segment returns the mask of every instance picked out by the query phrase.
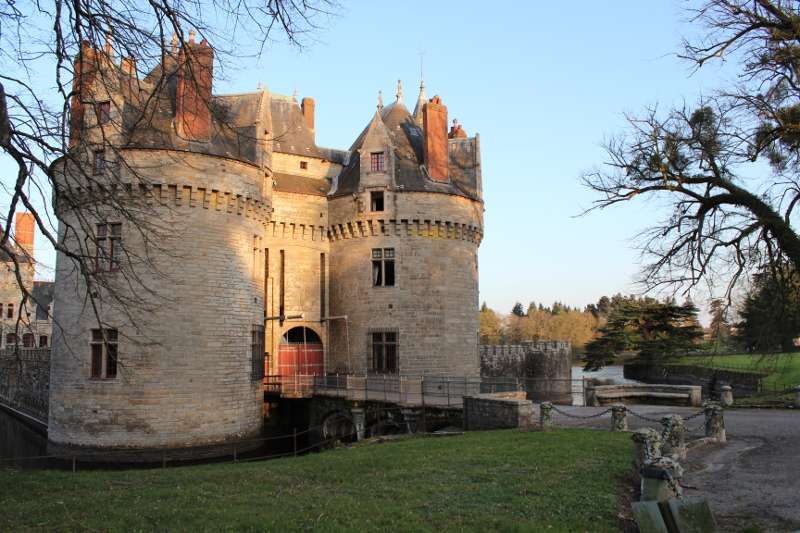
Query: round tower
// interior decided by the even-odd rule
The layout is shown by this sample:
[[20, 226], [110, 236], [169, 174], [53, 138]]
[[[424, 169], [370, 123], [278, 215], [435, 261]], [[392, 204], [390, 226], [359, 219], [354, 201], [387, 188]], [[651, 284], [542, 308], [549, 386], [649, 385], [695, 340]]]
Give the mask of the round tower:
[[476, 377], [480, 374], [477, 350], [478, 320], [478, 276], [477, 251], [482, 235], [482, 205], [478, 138], [447, 138], [447, 110], [438, 96], [416, 107], [422, 117], [413, 117], [403, 104], [400, 85], [396, 101], [387, 107], [380, 105], [373, 118], [351, 148], [350, 160], [338, 179], [329, 201], [329, 221], [331, 245], [331, 314], [348, 318], [331, 324], [331, 336], [334, 341], [332, 371], [400, 374], [408, 376], [435, 375]]
[[[80, 131], [73, 130], [72, 156], [56, 164], [59, 231], [66, 250], [90, 258], [89, 286], [67, 255], [59, 252], [56, 265], [53, 346], [50, 387], [49, 439], [54, 445], [96, 448], [179, 448], [222, 443], [259, 434], [263, 423], [263, 399], [265, 232], [271, 213], [270, 149], [265, 141], [270, 130], [269, 95], [265, 90], [243, 95], [211, 96], [213, 52], [206, 42], [196, 44], [191, 40], [144, 79], [136, 80], [135, 68], [120, 69], [107, 56], [92, 67], [107, 70], [102, 86], [94, 80], [79, 88]], [[172, 93], [163, 80], [177, 78], [177, 88]], [[130, 90], [130, 84], [143, 90], [138, 95]], [[132, 113], [149, 120], [131, 120]], [[95, 51], [83, 57], [103, 57]]]

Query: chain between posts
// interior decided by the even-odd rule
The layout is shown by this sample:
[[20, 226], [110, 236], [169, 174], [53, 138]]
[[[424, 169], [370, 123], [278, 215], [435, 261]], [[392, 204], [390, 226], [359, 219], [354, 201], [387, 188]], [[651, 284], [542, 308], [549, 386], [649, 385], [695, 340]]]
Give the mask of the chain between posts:
[[570, 418], [581, 419], [591, 419], [600, 417], [611, 412], [612, 410], [611, 408], [596, 414], [584, 416], [576, 415], [563, 411], [557, 408], [551, 404], [554, 411], [562, 415], [566, 416]]

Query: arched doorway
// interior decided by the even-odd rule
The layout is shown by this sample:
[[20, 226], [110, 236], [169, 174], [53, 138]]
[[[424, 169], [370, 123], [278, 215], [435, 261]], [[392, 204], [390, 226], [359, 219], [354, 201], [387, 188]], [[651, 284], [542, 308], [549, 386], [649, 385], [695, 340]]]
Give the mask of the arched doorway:
[[318, 334], [310, 328], [297, 326], [287, 331], [282, 338], [279, 346], [278, 373], [281, 376], [308, 375], [321, 375], [323, 371], [323, 344]]

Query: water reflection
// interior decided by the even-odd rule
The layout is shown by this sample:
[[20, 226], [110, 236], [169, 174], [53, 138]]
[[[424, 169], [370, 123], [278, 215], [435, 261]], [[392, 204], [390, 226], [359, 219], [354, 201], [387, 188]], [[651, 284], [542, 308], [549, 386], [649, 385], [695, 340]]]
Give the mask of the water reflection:
[[47, 450], [47, 441], [45, 436], [29, 427], [7, 412], [0, 408], [0, 466], [13, 466], [17, 468], [34, 468], [40, 466], [41, 461], [27, 460], [23, 458], [45, 455]]

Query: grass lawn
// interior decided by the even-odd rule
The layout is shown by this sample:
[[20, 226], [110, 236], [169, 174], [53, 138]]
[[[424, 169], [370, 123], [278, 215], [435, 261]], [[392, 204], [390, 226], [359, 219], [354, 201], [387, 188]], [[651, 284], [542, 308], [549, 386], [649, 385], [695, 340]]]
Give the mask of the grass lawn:
[[782, 354], [747, 354], [716, 356], [694, 356], [681, 358], [679, 363], [725, 369], [762, 372], [769, 374], [762, 382], [765, 389], [773, 390], [800, 385], [800, 353], [784, 353]]
[[134, 530], [365, 531], [529, 531], [598, 532], [619, 530], [617, 514], [625, 485], [622, 478], [631, 468], [631, 442], [628, 434], [583, 430], [560, 430], [551, 433], [508, 431], [471, 432], [460, 436], [411, 438], [384, 444], [364, 445], [294, 458], [235, 464], [215, 464], [147, 470], [65, 472], [0, 470], [0, 531], [53, 530]]

